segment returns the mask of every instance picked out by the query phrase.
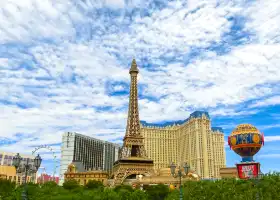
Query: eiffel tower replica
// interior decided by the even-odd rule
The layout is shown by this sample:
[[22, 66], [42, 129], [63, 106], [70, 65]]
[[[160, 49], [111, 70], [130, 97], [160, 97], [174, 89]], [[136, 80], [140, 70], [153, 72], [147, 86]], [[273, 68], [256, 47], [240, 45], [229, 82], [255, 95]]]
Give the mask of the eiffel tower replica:
[[122, 184], [125, 179], [129, 176], [134, 175], [140, 175], [148, 176], [153, 173], [153, 160], [149, 159], [147, 156], [144, 145], [144, 139], [140, 132], [140, 125], [138, 105], [137, 76], [139, 72], [135, 59], [133, 59], [129, 73], [131, 78], [130, 89], [129, 105], [126, 132], [125, 136], [123, 140], [123, 145], [120, 152], [118, 160], [114, 164], [112, 173], [114, 178], [113, 186]]

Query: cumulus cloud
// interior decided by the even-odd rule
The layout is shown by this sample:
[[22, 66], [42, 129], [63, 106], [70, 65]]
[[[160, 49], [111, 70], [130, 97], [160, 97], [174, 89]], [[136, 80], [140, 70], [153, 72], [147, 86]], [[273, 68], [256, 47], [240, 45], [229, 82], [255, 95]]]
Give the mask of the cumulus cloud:
[[[128, 89], [129, 80], [128, 67], [133, 57], [137, 60], [140, 70], [139, 78], [140, 108], [140, 119], [152, 122], [157, 122], [184, 119], [193, 111], [197, 109], [209, 110], [212, 116], [231, 116], [255, 114], [264, 106], [278, 104], [280, 77], [279, 62], [280, 64], [279, 27], [279, 1], [254, 2], [246, 4], [242, 1], [201, 1], [191, 0], [186, 3], [182, 1], [170, 2], [108, 0], [104, 1], [61, 1], [45, 0], [40, 2], [32, 0], [19, 1], [13, 0], [3, 0], [0, 7], [0, 82], [1, 110], [0, 121], [1, 125], [0, 136], [8, 143], [1, 145], [5, 150], [30, 151], [37, 145], [46, 144], [54, 146], [61, 141], [61, 134], [65, 131], [74, 131], [106, 140], [117, 141], [123, 136], [126, 122], [128, 98], [126, 94], [113, 95]], [[248, 103], [252, 105], [245, 106], [239, 107]], [[108, 83], [114, 86], [109, 87]]]
[[[243, 115], [241, 116], [247, 115], [251, 115], [255, 114], [259, 112], [259, 110], [242, 111], [237, 111], [234, 109], [216, 109], [215, 111], [211, 112], [211, 115], [218, 116], [238, 116]], [[228, 125], [225, 127], [230, 127], [233, 125]]]
[[255, 2], [246, 12], [251, 20], [247, 23], [246, 28], [248, 29], [252, 29], [256, 31], [256, 36], [258, 40], [261, 44], [272, 44], [279, 43], [280, 39], [280, 28], [279, 24], [280, 18], [280, 12], [279, 14], [280, 6], [279, 1], [275, 0], [270, 0], [272, 1], [263, 1]]
[[[1, 6], [0, 10], [1, 16], [0, 43], [15, 42], [30, 42], [33, 40], [46, 38], [50, 39], [62, 37], [69, 37], [74, 36], [75, 30], [72, 22], [76, 21], [77, 22], [82, 19], [81, 13], [77, 12], [76, 7], [72, 6], [71, 1], [52, 1], [44, 0], [39, 2], [34, 0], [17, 1], [11, 0], [7, 1], [5, 0], [1, 2]], [[64, 13], [67, 11], [68, 14]]]
[[258, 100], [250, 106], [252, 108], [261, 107], [275, 105], [279, 105], [280, 103], [280, 96], [271, 96], [273, 97], [269, 97], [265, 99]]
[[[280, 140], [280, 136], [265, 136], [265, 142], [279, 141]], [[279, 124], [278, 127], [280, 127]]]

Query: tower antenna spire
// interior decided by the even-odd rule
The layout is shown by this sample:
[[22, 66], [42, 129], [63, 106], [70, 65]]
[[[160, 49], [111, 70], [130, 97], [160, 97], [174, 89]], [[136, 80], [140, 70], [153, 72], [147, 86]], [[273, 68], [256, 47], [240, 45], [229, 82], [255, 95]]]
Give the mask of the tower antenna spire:
[[130, 72], [129, 70], [130, 75], [132, 73], [137, 73], [138, 75], [139, 72], [135, 58], [133, 58], [131, 65]]

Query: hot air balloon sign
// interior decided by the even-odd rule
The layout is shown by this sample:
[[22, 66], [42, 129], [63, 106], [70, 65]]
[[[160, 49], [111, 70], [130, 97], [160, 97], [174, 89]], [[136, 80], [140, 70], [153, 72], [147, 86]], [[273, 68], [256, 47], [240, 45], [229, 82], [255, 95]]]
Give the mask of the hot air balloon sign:
[[242, 162], [254, 162], [253, 157], [261, 148], [264, 144], [264, 135], [260, 133], [258, 129], [252, 125], [248, 124], [241, 124], [236, 127], [228, 138], [228, 143], [230, 147], [234, 152], [242, 157]]
[[228, 143], [230, 147], [234, 152], [242, 157], [242, 159], [241, 163], [237, 164], [236, 163], [238, 175], [240, 179], [247, 179], [253, 177], [258, 177], [258, 176], [260, 172], [260, 163], [254, 161], [253, 156], [257, 153], [258, 153], [261, 148], [264, 144], [264, 134], [261, 134], [257, 128], [252, 125], [248, 124], [240, 124], [233, 130], [231, 134], [228, 138]]

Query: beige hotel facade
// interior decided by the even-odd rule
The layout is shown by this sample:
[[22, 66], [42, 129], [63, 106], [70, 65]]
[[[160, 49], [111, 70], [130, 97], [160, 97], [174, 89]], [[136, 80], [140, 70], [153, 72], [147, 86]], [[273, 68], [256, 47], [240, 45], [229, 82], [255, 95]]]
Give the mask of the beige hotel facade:
[[209, 114], [203, 111], [196, 111], [191, 114], [189, 118], [185, 120], [172, 123], [173, 124], [168, 123], [161, 125], [151, 124], [141, 120], [141, 133], [144, 137], [144, 142], [148, 157], [154, 161], [154, 169], [157, 170], [169, 167], [171, 162], [177, 163], [177, 165], [182, 165], [186, 161], [196, 173], [202, 178], [220, 178], [220, 168], [226, 168], [226, 161], [224, 143], [224, 134], [222, 128], [218, 127], [211, 127], [211, 122]]

